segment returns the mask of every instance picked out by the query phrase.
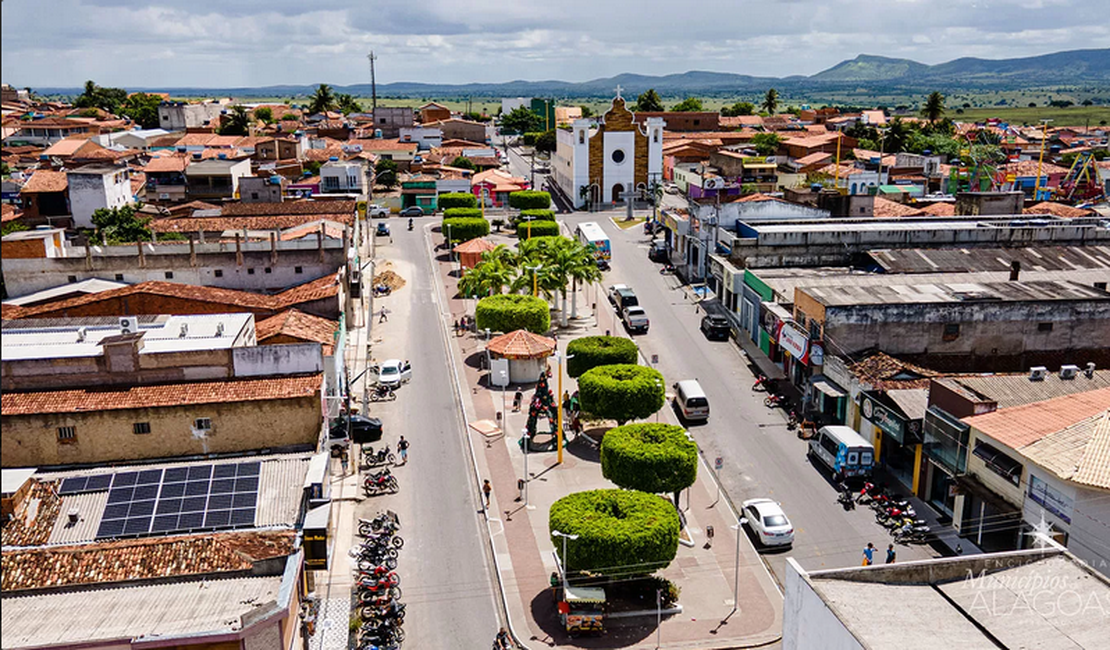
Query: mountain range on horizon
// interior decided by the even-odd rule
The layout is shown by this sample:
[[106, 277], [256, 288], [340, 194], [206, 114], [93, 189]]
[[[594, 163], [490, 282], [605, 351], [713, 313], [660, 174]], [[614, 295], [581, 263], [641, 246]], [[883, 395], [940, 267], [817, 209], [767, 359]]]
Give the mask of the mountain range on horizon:
[[[840, 89], [895, 89], [912, 92], [943, 90], [1007, 90], [1077, 84], [1110, 91], [1110, 48], [1066, 51], [1031, 57], [995, 60], [966, 57], [935, 65], [922, 64], [916, 61], [863, 54], [810, 76], [762, 77], [724, 72], [696, 71], [658, 76], [629, 73], [581, 82], [518, 80], [494, 83], [437, 84], [413, 82], [396, 82], [377, 85], [378, 97], [498, 97], [521, 96], [600, 97], [611, 96], [618, 83], [630, 97], [652, 88], [666, 96], [700, 93], [749, 93], [775, 87], [781, 91], [834, 91]], [[137, 87], [128, 90], [166, 92], [176, 96], [221, 95], [239, 97], [307, 96], [315, 86], [290, 84], [249, 88]], [[370, 96], [370, 83], [348, 85], [332, 85], [336, 91], [361, 96]], [[49, 94], [80, 94], [82, 88], [36, 88], [38, 92]]]

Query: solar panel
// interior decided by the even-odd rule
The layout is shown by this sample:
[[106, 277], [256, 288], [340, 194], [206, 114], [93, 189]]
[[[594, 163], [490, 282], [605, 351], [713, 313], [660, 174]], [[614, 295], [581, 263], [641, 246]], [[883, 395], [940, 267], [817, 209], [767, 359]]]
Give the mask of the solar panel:
[[188, 497], [182, 500], [181, 512], [202, 512], [206, 510], [207, 497], [203, 496], [198, 497]]
[[130, 504], [130, 508], [128, 512], [128, 517], [131, 518], [138, 516], [149, 516], [153, 514], [155, 510], [155, 500], [147, 500], [145, 501], [135, 501]]
[[191, 496], [204, 495], [208, 494], [210, 486], [209, 481], [205, 480], [203, 481], [190, 481], [185, 484], [185, 496]]
[[252, 477], [240, 478], [236, 479], [235, 492], [256, 492], [259, 484], [259, 479], [256, 475]]
[[138, 485], [153, 484], [161, 483], [163, 472], [160, 468], [155, 470], [144, 470], [140, 472], [137, 482]]
[[246, 509], [236, 509], [232, 511], [230, 523], [231, 526], [250, 526], [254, 524], [255, 514], [253, 507]]
[[192, 466], [188, 468], [188, 480], [192, 481], [197, 480], [208, 479], [211, 477], [213, 466], [211, 465], [203, 465], [199, 466]]
[[228, 509], [232, 507], [232, 501], [233, 495], [229, 494], [214, 494], [209, 496], [207, 507], [208, 510]]
[[228, 509], [223, 510], [211, 510], [206, 513], [205, 522], [204, 526], [207, 528], [223, 528], [229, 525], [230, 518], [232, 510]]
[[86, 492], [92, 492], [106, 490], [110, 487], [113, 478], [113, 474], [103, 474], [89, 477], [88, 482], [84, 490]]
[[57, 493], [62, 496], [70, 494], [76, 494], [84, 491], [89, 477], [82, 476], [64, 479]]
[[128, 518], [125, 523], [123, 535], [143, 535], [148, 534], [151, 526], [152, 518], [148, 516], [146, 517]]
[[131, 487], [124, 487], [122, 488], [113, 488], [110, 492], [107, 504], [126, 503], [131, 501], [135, 489]]
[[180, 515], [178, 522], [178, 530], [193, 530], [204, 527], [203, 525], [205, 514], [202, 512], [193, 512]]
[[236, 476], [237, 466], [236, 464], [223, 464], [214, 466], [213, 479], [226, 478], [233, 478]]
[[151, 528], [151, 533], [156, 533], [171, 532], [177, 530], [178, 514], [170, 514], [172, 515], [155, 516]]
[[127, 517], [128, 512], [130, 505], [129, 503], [120, 503], [106, 506], [101, 518], [103, 519], [114, 519]]
[[166, 469], [164, 473], [163, 483], [168, 483], [186, 481], [189, 467], [176, 467]]
[[238, 464], [237, 477], [251, 476], [256, 476], [260, 475], [260, 462], [249, 462], [247, 463], [242, 463]]
[[176, 499], [162, 499], [157, 502], [156, 515], [171, 515], [175, 517], [180, 513], [182, 504], [182, 499], [174, 498]]
[[142, 500], [153, 499], [157, 497], [159, 492], [159, 486], [156, 484], [150, 484], [146, 485], [139, 485], [134, 489], [133, 500]]
[[257, 494], [253, 493], [238, 493], [233, 496], [232, 507], [237, 508], [255, 508], [257, 500]]
[[218, 479], [212, 481], [210, 492], [212, 494], [219, 494], [235, 492], [236, 480], [232, 478], [227, 479]]
[[186, 483], [164, 483], [161, 487], [160, 498], [164, 499], [184, 496]]
[[114, 519], [110, 520], [102, 520], [97, 533], [97, 538], [101, 538], [118, 537], [123, 533], [124, 529], [125, 520], [121, 519]]
[[124, 472], [115, 474], [113, 485], [115, 487], [134, 486], [138, 479], [140, 472]]

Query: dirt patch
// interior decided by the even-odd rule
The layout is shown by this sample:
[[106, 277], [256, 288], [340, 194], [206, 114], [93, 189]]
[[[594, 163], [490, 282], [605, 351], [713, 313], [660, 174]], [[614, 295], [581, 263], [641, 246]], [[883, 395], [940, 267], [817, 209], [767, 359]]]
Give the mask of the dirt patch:
[[406, 282], [403, 278], [390, 269], [388, 269], [374, 276], [373, 281], [373, 286], [378, 286], [383, 284], [389, 287], [391, 291], [396, 291], [405, 286]]

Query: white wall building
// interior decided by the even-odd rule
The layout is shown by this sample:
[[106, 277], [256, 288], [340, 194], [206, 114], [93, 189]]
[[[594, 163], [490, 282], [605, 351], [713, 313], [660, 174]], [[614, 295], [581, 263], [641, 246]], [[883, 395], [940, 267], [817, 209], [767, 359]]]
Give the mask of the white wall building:
[[70, 201], [73, 223], [76, 228], [93, 228], [92, 215], [97, 209], [122, 207], [133, 202], [129, 170], [123, 167], [91, 165], [67, 171]]
[[365, 162], [357, 160], [341, 161], [334, 158], [320, 167], [320, 193], [336, 193], [368, 195], [368, 167]]
[[213, 102], [194, 104], [182, 102], [164, 102], [158, 107], [159, 121], [159, 126], [164, 129], [175, 131], [211, 125], [217, 119], [225, 108], [222, 104]]

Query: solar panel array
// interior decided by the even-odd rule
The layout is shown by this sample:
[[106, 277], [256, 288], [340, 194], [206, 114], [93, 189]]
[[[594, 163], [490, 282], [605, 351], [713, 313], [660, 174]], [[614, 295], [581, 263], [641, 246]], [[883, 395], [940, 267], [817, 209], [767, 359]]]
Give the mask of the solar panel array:
[[58, 493], [61, 496], [106, 490], [110, 487], [113, 476], [112, 474], [101, 474], [103, 475], [73, 477], [64, 479]]
[[[198, 465], [182, 467], [121, 472], [114, 475], [97, 535], [97, 539], [253, 526], [257, 504], [260, 468], [259, 461], [234, 464]], [[86, 483], [82, 491], [91, 491]], [[78, 488], [76, 482], [70, 489]]]

